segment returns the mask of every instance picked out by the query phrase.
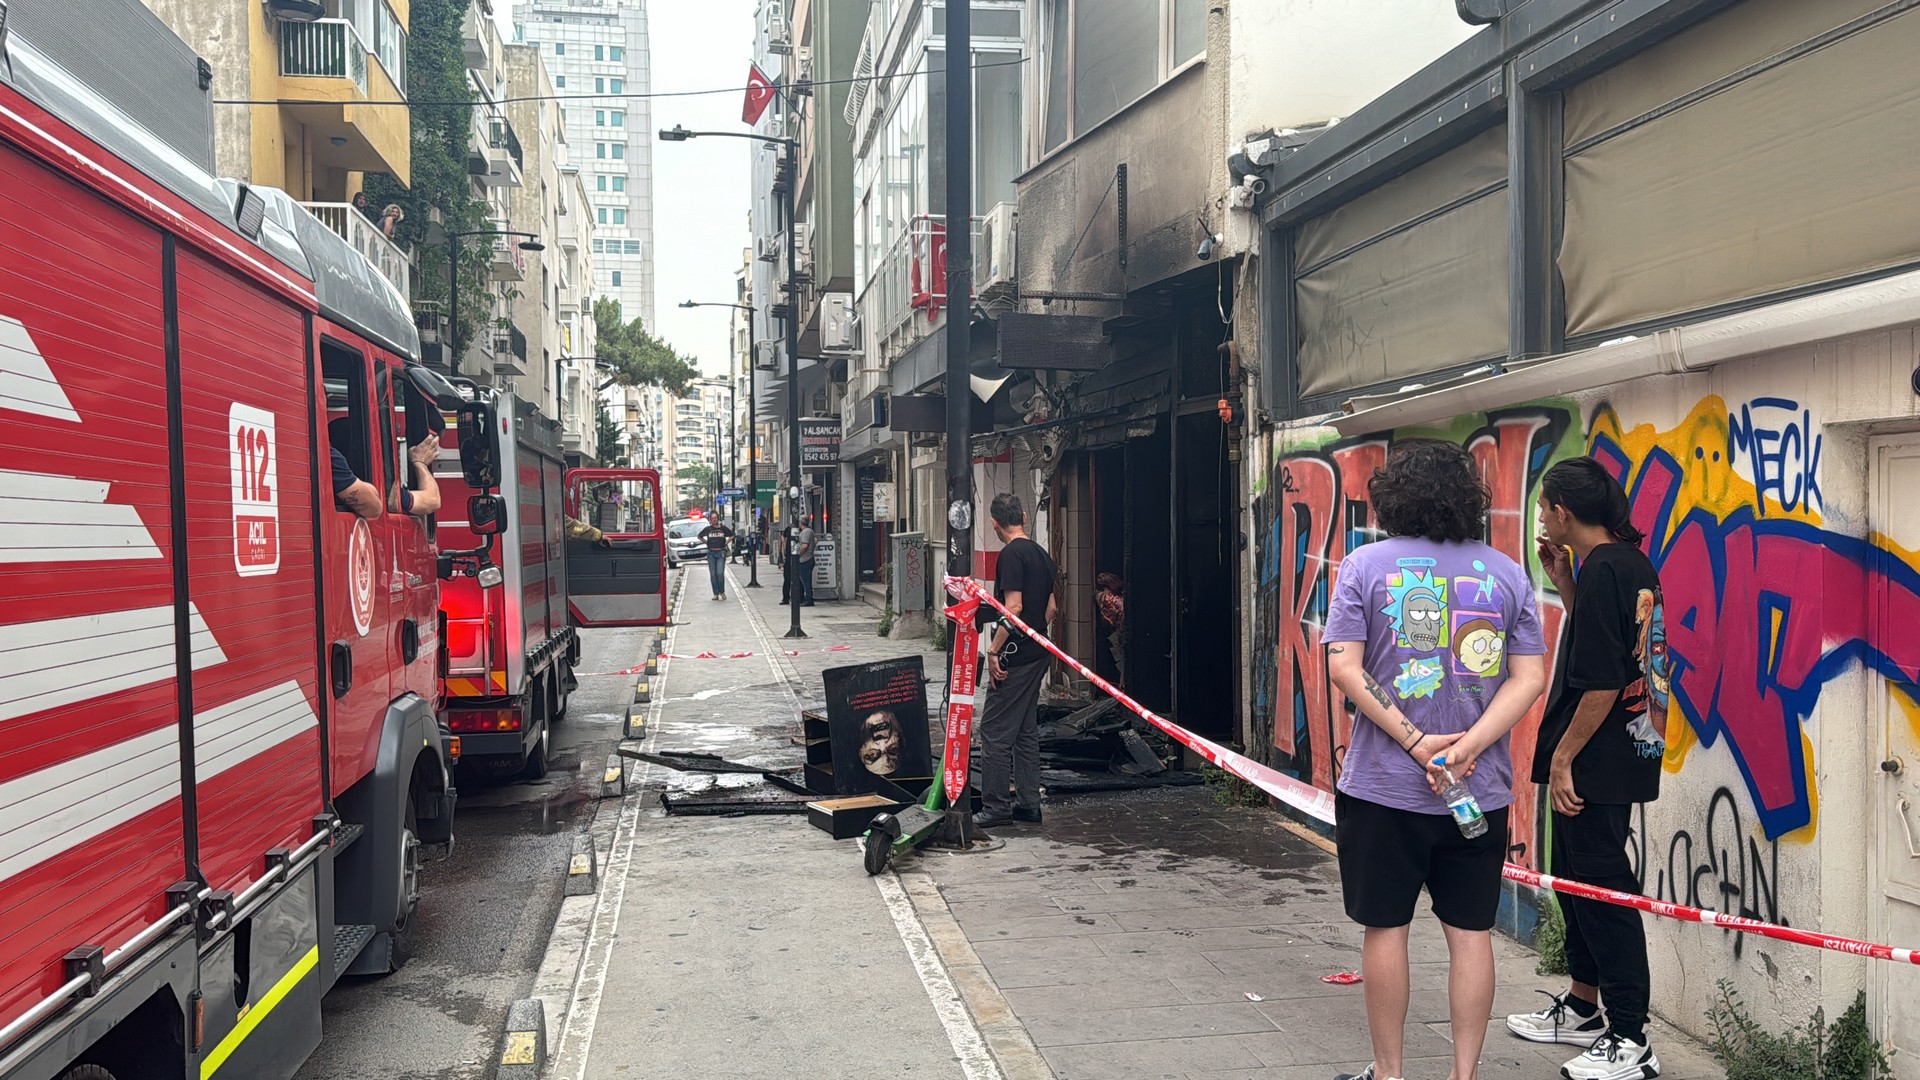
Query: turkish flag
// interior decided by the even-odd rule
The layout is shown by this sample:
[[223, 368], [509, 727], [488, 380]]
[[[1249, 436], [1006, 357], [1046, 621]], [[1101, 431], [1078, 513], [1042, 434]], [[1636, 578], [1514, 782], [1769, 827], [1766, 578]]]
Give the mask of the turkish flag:
[[744, 123], [751, 126], [757, 123], [773, 100], [776, 94], [775, 88], [766, 75], [754, 64], [750, 64], [748, 80], [743, 108], [742, 118]]

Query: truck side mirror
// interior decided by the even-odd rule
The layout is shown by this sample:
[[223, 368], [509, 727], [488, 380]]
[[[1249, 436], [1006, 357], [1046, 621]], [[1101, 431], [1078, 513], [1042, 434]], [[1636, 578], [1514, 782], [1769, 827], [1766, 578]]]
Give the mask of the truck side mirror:
[[495, 431], [495, 411], [489, 403], [482, 401], [461, 402], [457, 412], [460, 441], [459, 448], [462, 472], [468, 486], [479, 491], [487, 491], [499, 485], [499, 455], [497, 435]]
[[505, 505], [500, 497], [489, 494], [477, 494], [469, 497], [468, 502], [469, 529], [477, 535], [489, 536], [503, 533], [506, 524]]

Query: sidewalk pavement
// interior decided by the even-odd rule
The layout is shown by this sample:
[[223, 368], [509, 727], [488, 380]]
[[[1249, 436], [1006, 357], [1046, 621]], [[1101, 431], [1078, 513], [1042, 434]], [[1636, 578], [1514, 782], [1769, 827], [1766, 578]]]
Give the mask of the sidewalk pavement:
[[[868, 880], [855, 845], [831, 840], [796, 817], [685, 818], [659, 812], [657, 792], [715, 783], [713, 778], [640, 767], [644, 803], [626, 853], [609, 861], [607, 886], [618, 916], [599, 969], [590, 955], [583, 984], [605, 983], [574, 1007], [569, 1030], [585, 1023], [587, 1051], [559, 1061], [556, 1077], [697, 1076], [799, 1080], [897, 1076], [1006, 1080], [1326, 1080], [1371, 1058], [1359, 987], [1322, 984], [1321, 976], [1358, 967], [1360, 933], [1341, 913], [1337, 872], [1322, 842], [1267, 809], [1216, 806], [1208, 790], [1191, 788], [1077, 797], [1045, 805], [1046, 825], [1002, 830], [998, 849], [975, 855], [922, 854]], [[807, 640], [788, 642], [777, 571], [762, 566], [763, 590], [740, 590], [746, 573], [736, 565], [727, 602], [709, 600], [704, 573], [687, 578], [671, 645], [675, 653], [756, 651], [751, 659], [669, 660], [660, 712], [647, 740], [657, 749], [699, 749], [769, 767], [795, 763], [798, 708], [818, 701], [822, 669], [920, 652], [927, 642], [877, 638], [878, 613], [854, 601], [802, 609]], [[1496, 935], [1499, 988], [1481, 1078], [1554, 1078], [1573, 1048], [1536, 1046], [1510, 1037], [1497, 1017], [1538, 1006], [1537, 989], [1559, 989], [1562, 981], [1535, 976], [1533, 952]], [[1444, 1080], [1451, 1065], [1444, 946], [1437, 924], [1423, 913], [1413, 934], [1414, 992], [1406, 1042], [1409, 1080]], [[1723, 1076], [1700, 1047], [1658, 1020], [1651, 1029], [1669, 1080]], [[944, 676], [939, 654], [927, 653], [930, 679]]]

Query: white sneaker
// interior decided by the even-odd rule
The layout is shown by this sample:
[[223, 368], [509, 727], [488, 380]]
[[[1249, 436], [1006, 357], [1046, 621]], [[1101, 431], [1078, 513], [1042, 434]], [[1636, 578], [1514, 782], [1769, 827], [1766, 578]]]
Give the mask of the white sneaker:
[[[1352, 1074], [1339, 1074], [1334, 1080], [1376, 1080], [1373, 1063], [1369, 1063], [1361, 1072]], [[1380, 1078], [1380, 1080], [1400, 1080], [1400, 1078]]]
[[1584, 1019], [1574, 1012], [1569, 1002], [1570, 996], [1555, 995], [1545, 990], [1538, 992], [1550, 998], [1550, 1005], [1532, 1013], [1508, 1015], [1506, 1024], [1509, 1031], [1519, 1037], [1533, 1042], [1566, 1044], [1590, 1047], [1606, 1033], [1606, 1023], [1598, 1012]]
[[1660, 1074], [1659, 1062], [1650, 1047], [1622, 1037], [1610, 1031], [1600, 1037], [1587, 1051], [1562, 1066], [1561, 1075], [1568, 1080], [1651, 1080]]

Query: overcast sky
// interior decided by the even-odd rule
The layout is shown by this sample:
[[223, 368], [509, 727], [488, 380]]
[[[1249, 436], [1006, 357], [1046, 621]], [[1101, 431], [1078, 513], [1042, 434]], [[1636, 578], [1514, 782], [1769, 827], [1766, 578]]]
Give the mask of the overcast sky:
[[[753, 0], [645, 0], [649, 16], [653, 93], [730, 88], [729, 92], [699, 96], [654, 98], [652, 105], [654, 188], [654, 234], [657, 334], [694, 359], [704, 374], [719, 375], [727, 371], [728, 309], [721, 308], [679, 309], [681, 300], [734, 302], [736, 270], [751, 239], [748, 227], [750, 140], [729, 138], [696, 139], [683, 143], [659, 143], [655, 131], [679, 124], [694, 130], [748, 132], [740, 117], [753, 38]], [[495, 6], [500, 21], [510, 25], [510, 1]]]

